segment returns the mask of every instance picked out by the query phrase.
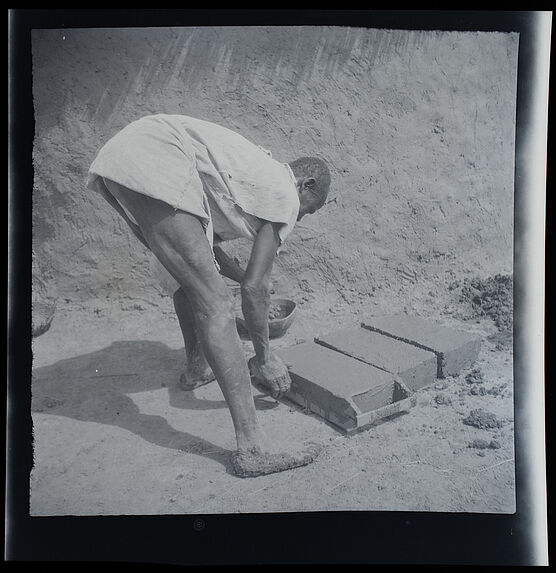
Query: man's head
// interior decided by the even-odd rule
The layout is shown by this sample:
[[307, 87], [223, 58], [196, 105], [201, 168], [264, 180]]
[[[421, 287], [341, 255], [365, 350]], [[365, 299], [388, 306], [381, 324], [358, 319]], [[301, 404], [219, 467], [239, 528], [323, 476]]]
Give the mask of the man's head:
[[312, 157], [302, 157], [294, 161], [289, 164], [296, 178], [300, 204], [300, 208], [297, 220], [300, 221], [303, 216], [307, 214], [311, 214], [322, 207], [326, 201], [328, 195], [331, 179], [329, 170], [325, 162], [318, 158]]

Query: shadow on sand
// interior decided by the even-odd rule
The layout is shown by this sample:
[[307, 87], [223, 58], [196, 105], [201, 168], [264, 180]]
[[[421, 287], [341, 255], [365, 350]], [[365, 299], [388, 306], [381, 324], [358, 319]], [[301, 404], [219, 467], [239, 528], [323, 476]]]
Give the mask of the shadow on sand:
[[[185, 357], [183, 349], [174, 350], [159, 342], [149, 341], [118, 341], [101, 350], [60, 361], [54, 364], [33, 370], [32, 383], [32, 411], [68, 417], [76, 420], [94, 422], [116, 426], [132, 432], [149, 442], [159, 446], [204, 456], [223, 464], [229, 470], [228, 451], [198, 436], [174, 429], [164, 417], [142, 413], [128, 394], [166, 388], [170, 406], [187, 410], [205, 410], [227, 408], [225, 400], [210, 400], [197, 398], [194, 391], [184, 391], [179, 388], [178, 383]], [[258, 410], [276, 407], [278, 403], [256, 395], [255, 404]]]

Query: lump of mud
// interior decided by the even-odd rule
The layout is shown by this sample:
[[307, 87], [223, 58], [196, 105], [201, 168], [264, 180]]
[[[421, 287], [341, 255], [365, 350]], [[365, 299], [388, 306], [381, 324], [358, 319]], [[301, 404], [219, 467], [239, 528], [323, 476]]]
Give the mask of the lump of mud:
[[497, 396], [501, 396], [505, 393], [506, 389], [506, 384], [502, 384], [494, 386], [486, 391], [490, 395]]
[[475, 367], [472, 371], [465, 376], [465, 381], [469, 384], [483, 384], [484, 382], [484, 378], [482, 373], [480, 369]]
[[477, 278], [465, 279], [463, 283], [457, 282], [451, 284], [448, 289], [460, 293], [458, 302], [466, 306], [468, 318], [478, 318], [486, 316], [493, 320], [499, 331], [511, 331], [513, 327], [513, 279], [511, 275], [498, 275], [484, 279]]
[[469, 416], [463, 419], [463, 423], [480, 429], [490, 429], [499, 428], [503, 425], [503, 421], [499, 420], [494, 413], [483, 409], [475, 409], [470, 412]]
[[503, 396], [507, 387], [503, 384], [497, 385], [488, 389], [482, 386], [480, 387], [474, 386], [469, 390], [469, 394], [483, 396], [487, 395], [498, 396]]
[[450, 397], [444, 394], [440, 393], [434, 397], [434, 400], [435, 404], [440, 405], [451, 405], [452, 401]]
[[476, 395], [483, 396], [487, 394], [488, 393], [486, 389], [483, 387], [478, 387], [480, 388], [474, 387], [470, 389], [469, 393], [472, 395]]
[[485, 380], [484, 379], [483, 374], [479, 368], [475, 368], [465, 376], [465, 380], [467, 384], [471, 385], [469, 392], [472, 395], [478, 395], [483, 396], [487, 394], [487, 390], [483, 385]]
[[473, 440], [469, 445], [470, 448], [481, 449], [481, 450], [486, 449], [498, 449], [501, 447], [499, 442], [495, 440], [490, 440], [490, 441], [483, 439], [479, 438]]

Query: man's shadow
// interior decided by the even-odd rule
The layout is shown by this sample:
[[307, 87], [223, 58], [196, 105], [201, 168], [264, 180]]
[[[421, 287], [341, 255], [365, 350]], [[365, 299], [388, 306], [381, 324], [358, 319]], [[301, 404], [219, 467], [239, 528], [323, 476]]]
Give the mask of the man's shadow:
[[[228, 408], [224, 400], [199, 399], [194, 391], [184, 391], [179, 388], [178, 381], [183, 368], [185, 356], [183, 349], [173, 350], [160, 342], [148, 341], [118, 341], [101, 350], [60, 361], [52, 365], [34, 369], [32, 379], [32, 411], [64, 416], [81, 421], [89, 421], [116, 426], [131, 431], [147, 441], [156, 445], [208, 457], [223, 464], [229, 470], [227, 459], [228, 451], [198, 436], [174, 429], [163, 416], [142, 413], [128, 394], [167, 388], [170, 406], [186, 410], [204, 410]], [[258, 410], [276, 407], [278, 403], [257, 395], [254, 402]]]

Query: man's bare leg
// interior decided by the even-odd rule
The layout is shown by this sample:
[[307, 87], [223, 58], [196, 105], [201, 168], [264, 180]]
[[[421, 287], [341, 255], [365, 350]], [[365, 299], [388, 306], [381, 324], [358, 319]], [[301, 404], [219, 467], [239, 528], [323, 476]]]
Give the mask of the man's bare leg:
[[248, 367], [236, 328], [233, 304], [227, 288], [215, 267], [211, 250], [200, 221], [194, 216], [181, 211], [177, 211], [167, 204], [114, 184], [118, 199], [123, 202], [138, 223], [144, 236], [153, 252], [186, 292], [196, 317], [200, 344], [220, 386], [230, 411], [236, 435], [237, 450], [232, 457], [232, 466], [237, 475], [247, 477], [281, 471], [309, 463], [316, 457], [316, 450], [293, 453], [270, 453], [271, 448], [259, 425], [253, 398]]
[[180, 288], [174, 293], [173, 297], [174, 305], [184, 340], [186, 359], [184, 370], [180, 377], [180, 386], [182, 390], [192, 390], [215, 380], [216, 378], [206, 359], [200, 342], [194, 313], [190, 302], [184, 291]]

